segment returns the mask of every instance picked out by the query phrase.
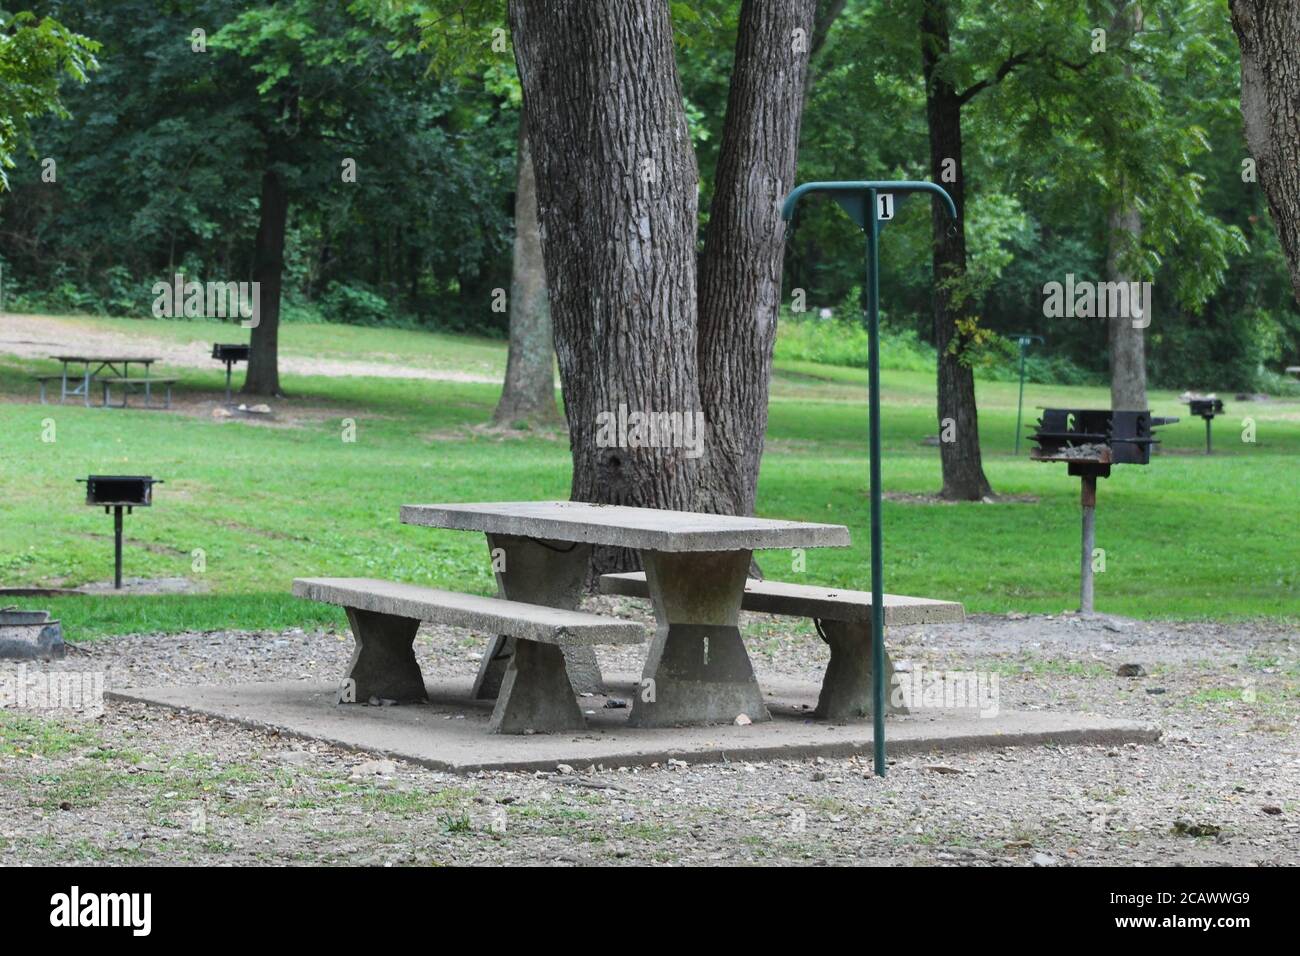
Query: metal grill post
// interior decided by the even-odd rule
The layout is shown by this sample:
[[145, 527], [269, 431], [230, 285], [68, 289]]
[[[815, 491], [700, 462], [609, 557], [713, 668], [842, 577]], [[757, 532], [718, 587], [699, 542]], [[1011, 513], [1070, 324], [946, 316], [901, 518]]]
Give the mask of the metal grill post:
[[122, 585], [122, 549], [123, 527], [123, 506], [117, 504], [114, 508], [115, 569], [114, 578], [114, 588], [120, 590]]
[[1095, 545], [1096, 474], [1084, 474], [1081, 479], [1081, 495], [1082, 529], [1080, 601], [1080, 610], [1082, 614], [1092, 614], [1094, 610], [1094, 582], [1092, 566], [1092, 557]]

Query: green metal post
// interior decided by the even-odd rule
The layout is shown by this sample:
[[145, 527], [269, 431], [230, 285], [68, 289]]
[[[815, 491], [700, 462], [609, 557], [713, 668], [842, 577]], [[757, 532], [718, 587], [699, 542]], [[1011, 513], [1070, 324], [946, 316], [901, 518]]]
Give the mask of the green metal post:
[[[879, 242], [881, 226], [879, 199], [880, 195], [903, 196], [916, 192], [932, 194], [943, 202], [951, 219], [956, 219], [957, 211], [952, 199], [939, 185], [919, 181], [843, 181], [806, 183], [795, 188], [784, 200], [782, 218], [790, 223], [800, 196], [813, 192], [828, 193], [867, 234], [866, 255], [867, 278], [865, 310], [868, 330], [869, 400], [869, 448], [872, 621], [872, 689], [875, 773], [882, 776], [886, 773], [885, 744], [886, 683], [885, 676], [883, 577], [883, 549], [879, 358]], [[893, 217], [893, 198], [886, 220]]]
[[1017, 420], [1015, 436], [1015, 448], [1014, 453], [1017, 457], [1019, 452], [1022, 423], [1022, 413], [1026, 355], [1028, 343], [1023, 337], [1018, 340], [1020, 353], [1019, 374], [1019, 392], [1017, 412]]
[[877, 776], [886, 774], [885, 739], [885, 667], [883, 581], [883, 545], [881, 477], [881, 433], [879, 363], [879, 239], [880, 225], [876, 190], [868, 190], [869, 217], [866, 226], [868, 356], [869, 374], [869, 429], [871, 554], [873, 705], [874, 766]]

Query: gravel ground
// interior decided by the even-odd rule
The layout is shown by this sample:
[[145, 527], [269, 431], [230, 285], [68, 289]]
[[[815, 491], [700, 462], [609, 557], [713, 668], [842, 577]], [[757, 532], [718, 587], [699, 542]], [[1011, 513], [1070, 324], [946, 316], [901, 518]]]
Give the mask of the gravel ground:
[[[1150, 721], [1164, 731], [1153, 746], [1006, 749], [899, 759], [884, 780], [872, 776], [869, 758], [647, 768], [581, 767], [548, 773], [445, 774], [138, 705], [109, 702], [99, 716], [36, 717], [14, 710], [0, 711], [0, 864], [107, 863], [577, 864], [582, 863], [853, 863], [1006, 865], [1293, 864], [1300, 861], [1300, 632], [1281, 623], [1180, 623], [1012, 615], [973, 617], [964, 624], [891, 629], [891, 649], [901, 668], [978, 669], [999, 675], [1002, 708], [1068, 709]], [[108, 686], [337, 678], [352, 647], [345, 632], [133, 635], [81, 646], [64, 662], [26, 667], [103, 672]], [[747, 615], [746, 638], [760, 675], [818, 679], [826, 650], [804, 623]], [[425, 673], [470, 675], [476, 669], [481, 640], [463, 632], [428, 628], [416, 643]], [[637, 670], [643, 648], [600, 655], [607, 670]], [[646, 617], [641, 603], [602, 597], [592, 607]], [[18, 664], [2, 662], [0, 680], [14, 678]], [[1141, 664], [1141, 676], [1117, 676], [1125, 664]]]

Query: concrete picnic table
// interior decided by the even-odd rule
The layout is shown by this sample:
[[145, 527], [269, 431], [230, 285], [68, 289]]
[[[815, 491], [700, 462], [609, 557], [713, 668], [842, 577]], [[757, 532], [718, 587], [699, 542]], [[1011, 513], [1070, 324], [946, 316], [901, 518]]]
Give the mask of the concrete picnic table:
[[[115, 375], [125, 378], [129, 376], [129, 368], [131, 364], [144, 365], [144, 378], [148, 378], [151, 365], [159, 360], [155, 357], [137, 356], [107, 356], [55, 355], [52, 360], [62, 362], [61, 389], [61, 403], [70, 395], [83, 395], [86, 406], [90, 407], [89, 394], [89, 386], [92, 378], [106, 368]], [[82, 374], [76, 377], [82, 379], [82, 384], [71, 389], [68, 388], [69, 376], [68, 372], [71, 365], [82, 365]]]
[[[851, 542], [845, 526], [562, 501], [404, 505], [399, 512], [404, 524], [486, 533], [501, 598], [575, 610], [584, 591], [592, 546], [607, 546], [637, 550], [644, 566], [657, 624], [629, 719], [631, 726], [649, 727], [729, 723], [742, 713], [753, 721], [770, 719], [737, 625], [753, 550], [777, 548], [844, 547]], [[514, 647], [513, 637], [498, 635], [484, 655], [473, 691], [477, 699], [495, 698]], [[575, 692], [602, 693], [601, 675], [591, 648], [565, 648], [566, 667]]]

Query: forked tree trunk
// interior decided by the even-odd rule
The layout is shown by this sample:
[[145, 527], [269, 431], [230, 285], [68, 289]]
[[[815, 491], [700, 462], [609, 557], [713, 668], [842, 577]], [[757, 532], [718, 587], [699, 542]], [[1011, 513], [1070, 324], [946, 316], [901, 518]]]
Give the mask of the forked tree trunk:
[[493, 416], [493, 424], [504, 425], [548, 423], [558, 420], [559, 415], [554, 393], [554, 349], [538, 215], [536, 183], [529, 142], [521, 117], [515, 209], [515, 231], [509, 304], [509, 351], [503, 391]]
[[257, 323], [250, 331], [250, 353], [243, 393], [273, 397], [281, 394], [278, 376], [278, 337], [288, 202], [288, 194], [284, 180], [273, 164], [269, 164], [263, 174], [253, 272], [253, 281], [260, 285], [255, 312]]
[[[957, 322], [969, 316], [969, 304], [957, 290], [966, 277], [966, 257], [963, 156], [961, 119], [962, 99], [947, 75], [935, 68], [950, 49], [948, 0], [924, 0], [920, 25], [930, 147], [930, 169], [932, 180], [946, 188], [957, 208], [958, 218], [954, 224], [938, 201], [932, 203], [934, 294], [934, 334], [938, 357], [938, 409], [943, 498], [959, 500], [978, 500], [992, 493], [982, 468], [973, 369], [960, 361], [959, 349], [963, 343]], [[956, 178], [943, 176], [951, 161]]]
[[[511, 0], [509, 14], [535, 168], [552, 318], [573, 458], [572, 500], [686, 510], [692, 506], [699, 462], [684, 447], [601, 447], [600, 416], [617, 415], [622, 405], [630, 412], [666, 412], [693, 416], [700, 410], [697, 374], [696, 236], [698, 175], [682, 103], [667, 4], [659, 0], [556, 0], [546, 3]], [[594, 559], [597, 572], [630, 564], [630, 555], [605, 553]]]
[[1294, 295], [1300, 303], [1300, 6], [1293, 0], [1230, 0], [1232, 19], [1242, 52], [1241, 103], [1247, 143], [1257, 165], [1258, 178], [1268, 198], [1272, 219], [1288, 262]]
[[700, 511], [752, 515], [767, 422], [769, 382], [780, 301], [785, 225], [780, 216], [783, 199], [794, 186], [806, 71], [813, 38], [816, 0], [793, 0], [780, 4], [746, 0], [741, 9], [728, 104], [715, 179], [715, 189], [699, 280], [699, 377], [708, 441], [695, 507]]

